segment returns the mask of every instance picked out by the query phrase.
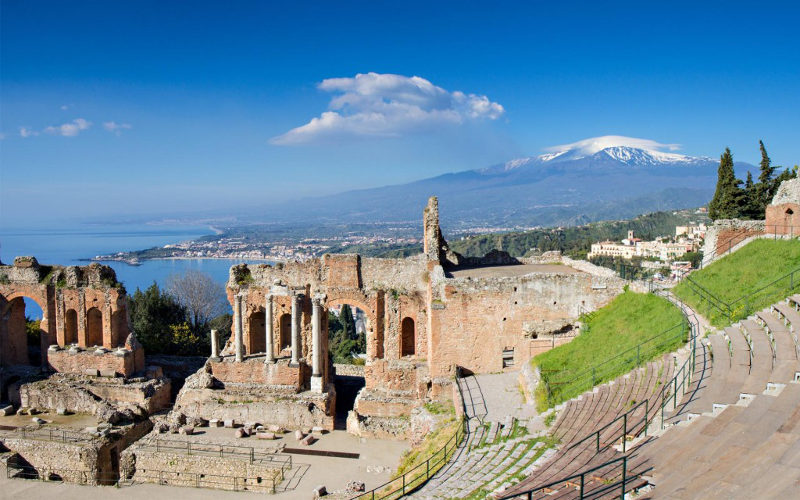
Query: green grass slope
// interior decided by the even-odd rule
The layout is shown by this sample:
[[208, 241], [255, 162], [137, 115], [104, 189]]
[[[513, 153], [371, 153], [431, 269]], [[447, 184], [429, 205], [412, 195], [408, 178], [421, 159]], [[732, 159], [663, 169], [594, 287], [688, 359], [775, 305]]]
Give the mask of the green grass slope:
[[572, 342], [536, 356], [532, 361], [541, 371], [543, 383], [537, 389], [537, 405], [543, 410], [576, 396], [596, 385], [621, 375], [665, 352], [672, 351], [685, 342], [687, 329], [680, 310], [666, 299], [650, 294], [644, 294], [626, 291], [606, 306], [583, 318], [587, 328]]
[[785, 276], [800, 267], [800, 240], [769, 240], [763, 239], [753, 241], [735, 252], [722, 258], [705, 268], [694, 272], [690, 275], [691, 279], [701, 286], [717, 299], [719, 307], [715, 307], [702, 297], [702, 293], [686, 279], [673, 289], [674, 294], [705, 316], [716, 326], [723, 326], [747, 317], [751, 314], [800, 290], [800, 271], [792, 277]]

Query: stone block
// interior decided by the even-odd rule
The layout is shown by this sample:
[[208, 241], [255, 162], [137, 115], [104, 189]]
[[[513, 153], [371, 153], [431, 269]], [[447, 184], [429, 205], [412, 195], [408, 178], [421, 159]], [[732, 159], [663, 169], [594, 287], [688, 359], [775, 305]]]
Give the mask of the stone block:
[[350, 481], [347, 485], [347, 491], [350, 492], [364, 492], [365, 490], [365, 483], [361, 481]]
[[4, 416], [7, 416], [12, 415], [15, 413], [14, 408], [12, 405], [8, 405], [0, 409], [0, 413]]
[[38, 425], [42, 425], [46, 423], [46, 421], [38, 417], [34, 417], [30, 420], [32, 420], [32, 422]]
[[223, 423], [221, 420], [217, 419], [213, 419], [209, 420], [209, 427], [220, 427], [224, 424]]
[[300, 444], [305, 446], [309, 446], [318, 440], [312, 435], [310, 434], [306, 436], [300, 441]]
[[258, 432], [256, 433], [256, 437], [257, 439], [270, 440], [274, 440], [276, 437], [274, 433], [268, 432]]
[[84, 371], [84, 374], [90, 376], [95, 377], [99, 376], [99, 372], [97, 369], [93, 368], [89, 369], [85, 369]]
[[112, 369], [103, 369], [99, 371], [100, 375], [100, 376], [110, 378], [115, 378], [117, 375], [116, 371]]
[[269, 431], [278, 434], [283, 434], [285, 431], [281, 426], [277, 425], [270, 425], [268, 428]]
[[327, 490], [325, 486], [321, 485], [314, 488], [313, 493], [313, 497], [316, 499], [325, 496], [327, 496]]
[[247, 437], [243, 428], [237, 428], [234, 435], [237, 438], [242, 438]]
[[223, 424], [225, 428], [233, 428], [235, 427], [235, 423], [233, 419], [227, 419], [223, 421]]
[[179, 429], [179, 433], [185, 435], [193, 435], [195, 430], [193, 426], [183, 426]]
[[328, 431], [322, 427], [318, 426], [316, 426], [311, 429], [311, 433], [321, 435], [326, 433]]
[[297, 441], [301, 441], [303, 438], [304, 440], [305, 434], [300, 430], [296, 430], [294, 434], [295, 438]]
[[67, 409], [62, 407], [63, 408], [57, 408], [56, 410], [56, 414], [59, 415], [67, 415], [68, 412]]
[[17, 415], [24, 415], [28, 414], [27, 410], [28, 409], [20, 407], [16, 412]]

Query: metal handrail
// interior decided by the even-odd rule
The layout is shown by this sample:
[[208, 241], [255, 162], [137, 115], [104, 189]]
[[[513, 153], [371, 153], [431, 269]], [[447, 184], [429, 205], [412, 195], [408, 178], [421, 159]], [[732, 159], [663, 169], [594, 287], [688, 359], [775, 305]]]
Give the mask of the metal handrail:
[[[696, 359], [696, 343], [698, 336], [697, 326], [698, 322], [695, 313], [687, 314], [683, 303], [678, 299], [679, 308], [690, 327], [690, 335], [691, 348], [690, 355], [684, 362], [673, 378], [663, 386], [657, 395], [644, 400], [626, 412], [572, 445], [567, 449], [572, 449], [591, 438], [595, 438], [596, 453], [600, 451], [600, 441], [601, 433], [620, 420], [623, 420], [622, 437], [622, 456], [576, 474], [524, 491], [500, 497], [498, 500], [505, 500], [522, 496], [526, 496], [530, 500], [535, 492], [576, 479], [580, 479], [579, 498], [584, 499], [584, 491], [585, 475], [619, 461], [623, 461], [622, 491], [619, 498], [624, 498], [625, 493], [627, 460], [628, 456], [623, 454], [627, 452], [628, 424], [628, 416], [644, 405], [645, 409], [645, 416], [633, 425], [633, 430], [644, 421], [642, 428], [633, 434], [633, 439], [643, 434], [647, 436], [649, 424], [657, 417], [658, 411], [654, 412], [652, 417], [649, 416], [650, 410], [658, 407], [661, 414], [660, 427], [664, 429], [664, 409], [672, 399], [673, 408], [677, 408], [677, 394], [679, 389], [685, 392], [692, 382]], [[651, 405], [651, 398], [655, 401], [661, 400], [659, 406]], [[668, 388], [672, 390], [667, 393]]]
[[[786, 225], [765, 225], [764, 231], [753, 232], [742, 234], [735, 234], [722, 243], [723, 248], [727, 244], [728, 249], [717, 255], [716, 248], [721, 245], [718, 241], [712, 252], [704, 256], [700, 263], [700, 268], [704, 267], [712, 262], [717, 258], [732, 252], [733, 248], [751, 237], [768, 236], [772, 235], [777, 241], [778, 237], [788, 236], [793, 239], [796, 235], [800, 235], [800, 226]], [[785, 230], [779, 235], [777, 231], [779, 228]], [[775, 230], [771, 233], [767, 230], [771, 227]], [[788, 234], [786, 231], [788, 229]]]
[[[351, 500], [359, 499], [382, 500], [400, 494], [394, 498], [399, 498], [418, 489], [428, 481], [432, 475], [436, 473], [446, 464], [460, 444], [462, 439], [468, 434], [468, 426], [466, 418], [463, 418], [461, 423], [454, 433], [442, 447], [437, 450], [424, 462], [405, 472], [400, 476], [392, 479], [370, 490], [352, 497]], [[400, 486], [388, 491], [382, 491], [400, 481]], [[456, 366], [456, 379], [461, 377], [461, 368]], [[414, 473], [419, 470], [418, 476], [414, 477]], [[459, 386], [462, 402], [464, 400]], [[441, 453], [441, 458], [435, 458]]]
[[[506, 500], [522, 496], [526, 496], [528, 500], [531, 500], [534, 492], [540, 491], [563, 483], [570, 482], [575, 479], [580, 479], [578, 488], [579, 498], [583, 499], [585, 494], [585, 485], [586, 475], [614, 464], [618, 462], [622, 462], [621, 487], [621, 491], [620, 498], [624, 498], [625, 492], [625, 487], [628, 479], [627, 474], [627, 466], [628, 456], [625, 455], [608, 461], [592, 468], [556, 481], [551, 482], [533, 489], [504, 496], [499, 497], [498, 500]], [[610, 489], [617, 485], [613, 483], [605, 486]]]
[[189, 455], [197, 455], [216, 456], [247, 460], [251, 463], [258, 460], [281, 463], [281, 470], [292, 468], [292, 456], [288, 454], [282, 454], [275, 452], [259, 451], [252, 447], [219, 444], [213, 443], [192, 443], [188, 441], [184, 441], [156, 438], [139, 444], [140, 448], [158, 452], [164, 452], [179, 453]]

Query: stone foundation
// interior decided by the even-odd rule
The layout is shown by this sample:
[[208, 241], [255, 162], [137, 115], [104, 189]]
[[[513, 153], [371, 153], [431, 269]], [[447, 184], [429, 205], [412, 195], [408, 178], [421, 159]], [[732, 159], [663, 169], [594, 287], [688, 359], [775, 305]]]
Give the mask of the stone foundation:
[[278, 425], [287, 429], [303, 429], [317, 426], [333, 431], [335, 410], [335, 390], [332, 383], [327, 386], [327, 392], [319, 394], [308, 391], [295, 394], [293, 390], [249, 384], [225, 384], [225, 389], [198, 388], [184, 387], [180, 392], [172, 413], [181, 413], [191, 418], [207, 420], [215, 419], [224, 420], [233, 420], [237, 423], [259, 423], [265, 425]]
[[310, 375], [310, 370], [305, 361], [293, 366], [289, 364], [290, 359], [280, 359], [273, 363], [264, 363], [264, 358], [247, 359], [242, 362], [235, 362], [231, 356], [219, 361], [210, 360], [208, 363], [213, 377], [224, 384], [232, 383], [241, 384], [260, 384], [270, 386], [278, 386], [293, 388], [295, 392], [299, 392], [304, 388], [303, 383]]
[[64, 374], [55, 374], [46, 379], [34, 382], [24, 383], [19, 386], [19, 401], [12, 401], [23, 407], [55, 410], [61, 408], [76, 413], [86, 413], [94, 415], [99, 419], [113, 423], [127, 419], [132, 420], [144, 419], [148, 415], [169, 407], [170, 403], [170, 379], [156, 379], [144, 380], [94, 377]]
[[84, 350], [76, 346], [66, 349], [53, 345], [48, 350], [47, 362], [49, 367], [53, 372], [75, 374], [86, 374], [90, 372], [96, 372], [100, 374], [112, 374], [126, 378], [144, 370], [144, 354], [140, 348], [133, 350], [122, 348], [111, 350], [103, 348]]

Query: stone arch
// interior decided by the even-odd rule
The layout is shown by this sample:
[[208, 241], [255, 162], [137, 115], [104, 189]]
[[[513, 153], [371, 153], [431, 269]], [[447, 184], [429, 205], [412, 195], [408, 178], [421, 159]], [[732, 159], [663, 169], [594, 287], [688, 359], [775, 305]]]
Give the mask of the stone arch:
[[65, 345], [73, 344], [78, 342], [78, 315], [76, 309], [67, 309], [65, 313], [65, 320], [64, 341]]
[[280, 316], [279, 321], [279, 350], [283, 350], [289, 348], [291, 345], [291, 313], [285, 313]]
[[[4, 365], [25, 365], [30, 364], [28, 348], [28, 341], [26, 319], [26, 306], [24, 300], [27, 296], [38, 305], [38, 301], [26, 295], [18, 294], [11, 294], [8, 298], [4, 297], [0, 309], [0, 362]], [[42, 308], [44, 322], [46, 318], [47, 310]]]
[[415, 322], [413, 318], [409, 317], [404, 317], [401, 322], [401, 339], [400, 343], [401, 357], [406, 356], [413, 356], [416, 352], [416, 339]]
[[87, 346], [103, 346], [103, 320], [101, 311], [96, 307], [91, 307], [86, 314], [86, 324]]
[[369, 347], [372, 345], [377, 345], [376, 332], [377, 323], [376, 319], [375, 308], [370, 306], [371, 301], [367, 296], [359, 291], [352, 291], [337, 293], [328, 298], [324, 308], [326, 312], [338, 306], [348, 305], [352, 308], [357, 308], [363, 311], [365, 315], [365, 349], [368, 358], [381, 357], [378, 353], [378, 349]]
[[263, 309], [259, 308], [259, 309], [251, 313], [248, 318], [248, 353], [251, 354], [262, 353], [266, 352], [266, 316]]

